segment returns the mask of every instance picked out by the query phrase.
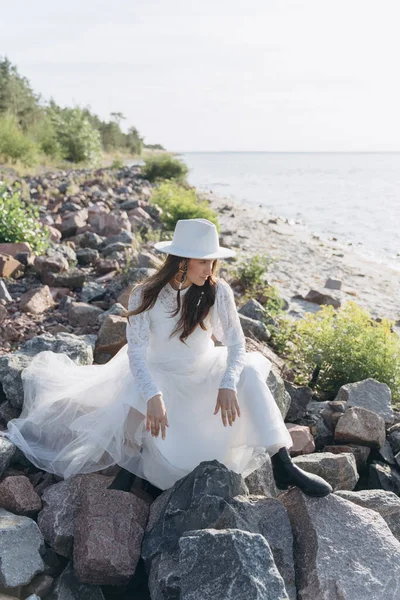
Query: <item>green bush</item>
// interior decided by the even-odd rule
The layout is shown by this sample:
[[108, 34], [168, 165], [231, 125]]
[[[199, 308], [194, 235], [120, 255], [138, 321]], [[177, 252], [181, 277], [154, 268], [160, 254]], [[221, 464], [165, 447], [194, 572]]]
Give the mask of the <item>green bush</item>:
[[240, 264], [236, 268], [236, 275], [244, 287], [253, 289], [259, 286], [264, 286], [265, 284], [263, 277], [273, 262], [273, 260], [270, 256], [257, 254], [248, 259], [243, 259]]
[[161, 222], [170, 231], [174, 230], [177, 221], [181, 219], [205, 218], [213, 222], [219, 231], [218, 216], [209, 206], [207, 201], [200, 201], [194, 189], [186, 189], [175, 182], [165, 182], [158, 185], [154, 191], [150, 202], [158, 205], [163, 211], [160, 217]]
[[40, 149], [41, 152], [46, 156], [56, 159], [60, 158], [62, 154], [61, 146], [57, 138], [57, 132], [51, 119], [47, 114], [43, 112], [40, 119], [36, 120], [28, 129], [27, 133]]
[[63, 158], [74, 163], [79, 163], [81, 162], [92, 165], [96, 165], [100, 164], [102, 157], [102, 148], [100, 134], [93, 126], [82, 110], [78, 108], [60, 108], [53, 105], [49, 112], [56, 134], [57, 141], [60, 146]]
[[16, 188], [9, 194], [5, 185], [0, 183], [0, 243], [7, 242], [28, 242], [33, 250], [39, 254], [43, 254], [49, 245], [50, 236], [47, 228], [42, 225], [38, 220], [39, 214], [38, 208], [31, 205], [26, 205], [21, 198], [20, 191]]
[[391, 390], [394, 402], [400, 402], [400, 337], [390, 329], [394, 323], [385, 319], [377, 323], [366, 310], [349, 300], [338, 312], [331, 306], [322, 306], [317, 313], [306, 313], [305, 317], [296, 321], [287, 318], [281, 319], [279, 331], [274, 333], [272, 341], [275, 347], [287, 360], [297, 373], [296, 382], [302, 385], [308, 385], [333, 397], [342, 385], [369, 378], [373, 378], [388, 385]]
[[123, 168], [124, 164], [123, 160], [120, 155], [119, 155], [114, 158], [112, 163], [111, 166], [112, 169], [116, 169], [118, 170]]
[[25, 166], [33, 166], [37, 161], [39, 148], [31, 139], [24, 134], [18, 124], [15, 116], [10, 115], [0, 116], [0, 157], [3, 162], [10, 162], [14, 164], [19, 162]]
[[145, 158], [145, 164], [142, 168], [142, 177], [151, 182], [155, 182], [164, 179], [170, 179], [183, 180], [186, 176], [188, 172], [188, 168], [187, 165], [177, 158], [167, 153], [157, 154], [151, 155]]

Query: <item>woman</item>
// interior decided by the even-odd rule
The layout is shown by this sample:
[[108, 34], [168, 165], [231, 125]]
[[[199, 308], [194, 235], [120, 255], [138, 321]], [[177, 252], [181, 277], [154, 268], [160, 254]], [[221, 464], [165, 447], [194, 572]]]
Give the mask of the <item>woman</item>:
[[[45, 351], [39, 353], [23, 373], [24, 407], [20, 418], [11, 420], [5, 435], [18, 446], [35, 465], [66, 478], [76, 474], [96, 471], [117, 463], [122, 467], [110, 488], [130, 490], [134, 473], [162, 490], [169, 488], [203, 461], [216, 459], [245, 477], [265, 461], [265, 449], [271, 456], [277, 486], [298, 485], [308, 495], [323, 496], [333, 491], [328, 483], [318, 476], [306, 473], [292, 463], [287, 449], [293, 445], [280, 412], [266, 383], [271, 363], [258, 352], [246, 353], [244, 337], [231, 288], [224, 280], [216, 277], [217, 259], [236, 255], [234, 251], [220, 246], [215, 225], [206, 219], [178, 220], [172, 242], [158, 242], [154, 248], [168, 255], [161, 269], [134, 288], [129, 298], [127, 332], [127, 344], [105, 365], [76, 366], [67, 356]], [[213, 339], [220, 341], [225, 346], [215, 346]]]

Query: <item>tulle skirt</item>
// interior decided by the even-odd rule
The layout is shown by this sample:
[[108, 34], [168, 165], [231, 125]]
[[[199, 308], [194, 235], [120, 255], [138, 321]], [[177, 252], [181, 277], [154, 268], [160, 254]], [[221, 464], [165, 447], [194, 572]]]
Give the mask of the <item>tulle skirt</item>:
[[147, 480], [161, 489], [166, 489], [191, 471], [202, 461], [216, 459], [245, 477], [265, 461], [265, 451], [272, 455], [283, 446], [291, 448], [292, 441], [280, 412], [266, 383], [272, 363], [258, 352], [246, 352], [246, 362], [236, 391], [242, 415], [231, 425], [223, 426], [220, 412], [214, 415], [219, 385], [226, 366], [227, 347], [218, 345], [192, 362], [172, 359], [148, 364], [152, 375], [163, 394], [169, 422], [164, 441], [160, 435], [155, 439], [145, 428], [145, 404], [130, 370], [126, 345], [105, 365], [76, 365], [68, 356], [48, 351], [39, 352], [22, 374], [24, 393], [24, 405], [20, 417], [9, 421], [7, 430], [2, 434], [17, 445], [31, 462], [39, 468], [67, 479], [77, 474], [99, 471], [116, 464]]

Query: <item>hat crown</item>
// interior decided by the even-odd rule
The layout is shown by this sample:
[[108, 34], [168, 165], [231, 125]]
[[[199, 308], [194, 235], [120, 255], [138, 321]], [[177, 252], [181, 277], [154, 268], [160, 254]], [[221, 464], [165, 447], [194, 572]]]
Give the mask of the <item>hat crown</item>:
[[219, 239], [216, 227], [211, 221], [201, 218], [193, 219], [180, 220], [177, 222], [173, 237], [173, 244], [179, 247], [190, 249], [200, 254], [208, 254], [219, 251]]
[[202, 259], [211, 259], [232, 257], [236, 255], [236, 251], [226, 248], [220, 246], [218, 232], [214, 223], [204, 218], [196, 218], [192, 219], [182, 219], [177, 221], [174, 232], [172, 241], [161, 241], [154, 244], [154, 248], [162, 252], [182, 257]]

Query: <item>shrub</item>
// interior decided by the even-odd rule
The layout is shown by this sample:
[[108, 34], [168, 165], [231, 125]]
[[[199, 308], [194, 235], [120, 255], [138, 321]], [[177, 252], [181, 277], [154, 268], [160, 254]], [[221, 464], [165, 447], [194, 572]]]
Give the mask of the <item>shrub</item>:
[[400, 338], [391, 330], [393, 322], [383, 318], [381, 322], [375, 321], [369, 313], [352, 301], [348, 301], [338, 312], [331, 306], [324, 306], [316, 313], [307, 313], [303, 319], [293, 321], [287, 318], [281, 320], [279, 333], [275, 332], [272, 340], [276, 349], [284, 354], [290, 365], [295, 368], [297, 375], [296, 382], [302, 385], [308, 385], [333, 397], [342, 385], [369, 378], [373, 378], [388, 385], [391, 390], [395, 402], [400, 402]]
[[122, 169], [124, 165], [124, 163], [120, 155], [119, 155], [114, 158], [112, 163], [111, 166], [112, 169]]
[[188, 172], [188, 168], [187, 165], [177, 158], [167, 153], [157, 154], [151, 155], [145, 158], [145, 164], [142, 168], [142, 177], [151, 182], [155, 182], [164, 179], [170, 179], [183, 180], [186, 176]]
[[150, 202], [158, 205], [163, 211], [159, 219], [168, 230], [174, 230], [176, 223], [179, 219], [205, 218], [213, 222], [219, 231], [219, 226], [217, 214], [210, 208], [207, 201], [200, 201], [194, 189], [186, 189], [175, 182], [165, 182], [158, 185], [154, 191]]
[[37, 161], [39, 148], [34, 142], [23, 133], [18, 124], [16, 117], [10, 115], [6, 115], [0, 118], [0, 156], [4, 162], [10, 162], [15, 164], [19, 161], [23, 166], [33, 166]]
[[40, 254], [44, 253], [48, 246], [50, 237], [47, 229], [38, 221], [39, 209], [31, 205], [26, 205], [21, 198], [20, 192], [16, 187], [10, 194], [7, 190], [6, 186], [0, 183], [0, 242], [26, 242], [30, 244], [32, 250]]
[[268, 255], [261, 255], [257, 254], [248, 259], [243, 259], [239, 265], [237, 266], [236, 275], [244, 287], [253, 289], [259, 286], [265, 285], [263, 277], [274, 260]]
[[76, 163], [83, 162], [87, 164], [96, 165], [101, 162], [102, 154], [102, 150], [101, 139], [99, 131], [93, 127], [89, 120], [80, 108], [67, 108], [61, 109], [53, 105], [52, 109], [49, 112], [56, 134], [58, 143], [60, 146], [63, 158], [69, 161]]

